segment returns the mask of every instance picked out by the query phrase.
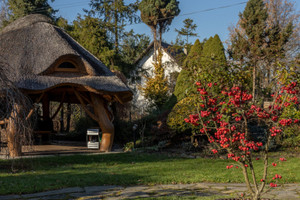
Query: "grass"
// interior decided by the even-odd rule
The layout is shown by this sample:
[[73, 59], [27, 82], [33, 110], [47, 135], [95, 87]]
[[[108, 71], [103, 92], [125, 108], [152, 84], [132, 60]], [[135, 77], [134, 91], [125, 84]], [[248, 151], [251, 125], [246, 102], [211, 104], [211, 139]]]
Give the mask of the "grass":
[[[243, 178], [238, 169], [233, 169], [227, 170], [226, 166], [233, 163], [229, 160], [201, 158], [193, 159], [172, 157], [156, 154], [124, 153], [120, 154], [82, 155], [68, 156], [62, 156], [38, 158], [17, 160], [13, 161], [13, 171], [10, 168], [12, 161], [4, 160], [0, 160], [0, 194], [12, 194], [31, 193], [69, 187], [101, 185], [120, 185], [124, 186], [135, 185], [173, 184], [180, 183], [213, 182], [227, 183], [232, 182], [234, 183], [243, 182]], [[270, 176], [276, 173], [283, 175], [282, 183], [300, 183], [300, 158], [290, 157], [287, 162], [279, 163], [276, 167], [270, 166]], [[257, 166], [257, 171], [262, 171], [262, 161], [254, 161]], [[278, 160], [278, 157], [274, 156], [271, 160]]]

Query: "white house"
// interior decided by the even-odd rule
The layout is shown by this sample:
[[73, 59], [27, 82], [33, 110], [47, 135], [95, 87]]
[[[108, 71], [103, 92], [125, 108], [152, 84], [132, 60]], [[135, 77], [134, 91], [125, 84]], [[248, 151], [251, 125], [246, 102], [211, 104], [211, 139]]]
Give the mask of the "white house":
[[[140, 88], [145, 86], [147, 80], [146, 77], [154, 77], [154, 43], [152, 42], [140, 57], [135, 62], [136, 69], [133, 75], [139, 78], [129, 85], [134, 92], [133, 104], [140, 110], [141, 114], [147, 111], [148, 106], [149, 108], [149, 103], [144, 97]], [[172, 80], [181, 70], [181, 66], [178, 63], [175, 58], [177, 54], [181, 53], [181, 51], [174, 52], [169, 48], [172, 46], [166, 43], [162, 42], [161, 47], [162, 45], [162, 63], [164, 67], [165, 71], [165, 77], [167, 77], [170, 84], [174, 83], [177, 80]], [[157, 51], [156, 55], [159, 53]]]

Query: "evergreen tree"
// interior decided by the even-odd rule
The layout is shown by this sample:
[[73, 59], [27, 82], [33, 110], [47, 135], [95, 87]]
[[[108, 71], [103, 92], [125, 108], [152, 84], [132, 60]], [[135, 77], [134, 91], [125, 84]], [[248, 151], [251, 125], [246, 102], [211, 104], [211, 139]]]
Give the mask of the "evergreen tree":
[[199, 64], [200, 67], [197, 68], [197, 79], [207, 83], [212, 82], [220, 84], [220, 83], [225, 82], [229, 80], [228, 78], [229, 76], [227, 62], [225, 54], [225, 50], [223, 45], [218, 35], [217, 34], [213, 37], [211, 37], [204, 43], [202, 52]]
[[114, 63], [113, 61], [114, 55], [114, 50], [112, 50], [112, 44], [108, 42], [107, 33], [105, 29], [103, 28], [103, 24], [104, 22], [97, 18], [94, 18], [90, 16], [85, 16], [85, 19], [78, 15], [77, 20], [73, 21], [73, 29], [70, 33], [72, 37], [76, 40], [84, 47], [103, 62], [106, 66], [112, 67]]
[[266, 38], [267, 34], [266, 31], [267, 25], [266, 21], [268, 17], [267, 11], [264, 4], [263, 0], [249, 0], [247, 4], [243, 13], [240, 13], [239, 18], [240, 16], [239, 24], [241, 31], [238, 31], [231, 39], [232, 44], [229, 48], [229, 52], [233, 59], [239, 61], [247, 67], [252, 71], [252, 91], [253, 99], [256, 100], [256, 96], [257, 82], [256, 84], [257, 76], [257, 70], [260, 64], [260, 61], [265, 58], [266, 52], [265, 54]]
[[[144, 34], [135, 34], [133, 30], [130, 31], [125, 33], [124, 36], [123, 42], [121, 46], [120, 54], [122, 59], [122, 71], [126, 77], [130, 77], [134, 73], [130, 73], [135, 69], [134, 61], [135, 63], [136, 60], [144, 51], [149, 45], [150, 41], [150, 38]], [[137, 78], [135, 77], [131, 77], [132, 79]]]
[[159, 45], [161, 44], [162, 38], [162, 33], [164, 33], [168, 28], [171, 24], [174, 17], [178, 15], [179, 15], [180, 11], [179, 6], [179, 2], [176, 0], [142, 0], [139, 5], [139, 9], [141, 13], [141, 18], [144, 23], [150, 27], [153, 34], [154, 44], [154, 53], [158, 49], [157, 44], [157, 31], [159, 34]]
[[188, 130], [192, 130], [192, 126], [186, 125], [183, 120], [188, 116], [188, 114], [197, 112], [195, 105], [196, 105], [199, 100], [199, 96], [197, 94], [197, 89], [195, 85], [196, 81], [199, 81], [203, 84], [211, 83], [215, 83], [221, 86], [225, 82], [229, 83], [230, 79], [229, 78], [230, 74], [228, 70], [227, 63], [224, 51], [224, 47], [218, 35], [213, 36], [215, 37], [211, 37], [202, 45], [199, 40], [196, 40], [189, 53], [186, 59], [184, 67], [178, 76], [175, 89], [174, 94], [177, 98], [177, 103], [172, 110], [168, 116], [168, 124], [170, 128], [177, 132], [184, 132]]
[[127, 23], [137, 22], [139, 19], [137, 15], [136, 16], [137, 6], [137, 2], [126, 5], [125, 4], [124, 0], [91, 0], [90, 5], [92, 9], [89, 13], [90, 14], [99, 16], [105, 23], [102, 25], [106, 28], [112, 33], [114, 42], [114, 48], [117, 53], [119, 50], [120, 39], [123, 34], [124, 30], [124, 26], [125, 27]]
[[192, 68], [192, 66], [194, 66], [198, 65], [199, 60], [203, 49], [203, 46], [204, 42], [202, 43], [197, 39], [194, 44], [191, 48], [184, 62], [183, 67], [186, 68]]
[[177, 32], [178, 32], [178, 34], [186, 37], [186, 43], [188, 46], [189, 42], [189, 37], [192, 37], [197, 36], [197, 33], [193, 32], [196, 30], [197, 26], [196, 24], [193, 24], [193, 20], [189, 18], [188, 18], [183, 21], [184, 25], [184, 27], [179, 30], [177, 29], [174, 30]]
[[0, 30], [5, 24], [5, 22], [7, 22], [9, 18], [9, 13], [8, 4], [7, 0], [0, 0]]
[[150, 38], [144, 34], [135, 34], [133, 30], [129, 30], [131, 31], [125, 33], [123, 41], [123, 43], [121, 46], [121, 52], [124, 63], [125, 62], [129, 64], [133, 64], [142, 52], [149, 46], [150, 42]]
[[[53, 19], [55, 18], [54, 16], [57, 11], [55, 10], [49, 5], [48, 0], [8, 0], [9, 10], [10, 10], [9, 17], [9, 22], [16, 20], [18, 18], [31, 14], [42, 14], [47, 16]], [[52, 3], [55, 0], [51, 0]]]
[[72, 30], [73, 32], [74, 26], [72, 25], [70, 25], [66, 19], [62, 17], [58, 17], [60, 18], [57, 18], [55, 24], [56, 22], [56, 25], [60, 27], [66, 31], [67, 33], [71, 34]]
[[181, 71], [178, 76], [175, 87], [174, 94], [176, 97], [178, 102], [180, 101], [191, 94], [196, 92], [196, 89], [194, 85], [195, 81], [195, 73], [194, 68], [199, 67], [198, 62], [199, 62], [203, 47], [201, 46], [203, 46], [198, 39], [197, 39], [191, 49], [184, 63], [183, 69]]
[[193, 73], [190, 71], [186, 69], [182, 69], [178, 76], [175, 87], [174, 94], [176, 97], [178, 102], [182, 100], [184, 98], [188, 96], [196, 91], [195, 87], [193, 85], [195, 82], [192, 77], [193, 77]]

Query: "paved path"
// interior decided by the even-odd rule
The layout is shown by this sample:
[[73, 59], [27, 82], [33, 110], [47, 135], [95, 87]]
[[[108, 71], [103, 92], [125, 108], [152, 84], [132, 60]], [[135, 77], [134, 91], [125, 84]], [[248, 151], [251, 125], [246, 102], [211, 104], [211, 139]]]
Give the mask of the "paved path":
[[[93, 200], [102, 199], [109, 200], [130, 199], [150, 197], [169, 196], [185, 196], [189, 195], [198, 196], [225, 196], [238, 197], [243, 192], [247, 190], [244, 184], [203, 183], [198, 183], [196, 184], [186, 184], [166, 185], [144, 186], [133, 186], [129, 187], [115, 186], [107, 186], [77, 187], [31, 194], [0, 196], [1, 200], [25, 199], [32, 200]], [[293, 200], [300, 199], [300, 184], [285, 184], [285, 185], [270, 191], [263, 197], [267, 198], [281, 200]]]

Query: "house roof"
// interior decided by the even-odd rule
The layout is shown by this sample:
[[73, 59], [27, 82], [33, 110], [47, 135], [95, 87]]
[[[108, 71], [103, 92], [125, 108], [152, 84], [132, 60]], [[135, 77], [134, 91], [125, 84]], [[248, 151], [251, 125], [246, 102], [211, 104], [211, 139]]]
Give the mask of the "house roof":
[[[129, 96], [132, 96], [132, 93], [128, 87], [97, 58], [90, 53], [60, 28], [52, 24], [51, 18], [38, 14], [34, 14], [18, 19], [3, 29], [0, 33], [0, 62], [5, 63], [4, 67], [7, 73], [8, 79], [15, 83], [18, 88], [28, 90], [45, 90], [63, 84], [76, 84], [90, 87], [98, 91], [114, 93], [121, 95], [127, 94], [127, 101]], [[85, 73], [78, 77], [70, 75], [64, 76], [55, 76], [49, 72], [59, 60], [66, 57], [70, 57], [81, 63], [80, 67]]]
[[[177, 62], [176, 56], [183, 52], [182, 50], [178, 50], [174, 51], [171, 50], [172, 45], [169, 44], [164, 42], [161, 42], [161, 45], [163, 49], [173, 60]], [[135, 65], [138, 64], [143, 57], [148, 54], [148, 52], [154, 48], [154, 42], [151, 42], [149, 45], [141, 55], [136, 59], [135, 64]]]

